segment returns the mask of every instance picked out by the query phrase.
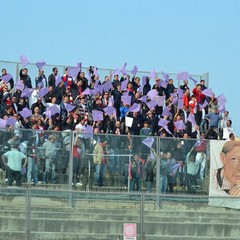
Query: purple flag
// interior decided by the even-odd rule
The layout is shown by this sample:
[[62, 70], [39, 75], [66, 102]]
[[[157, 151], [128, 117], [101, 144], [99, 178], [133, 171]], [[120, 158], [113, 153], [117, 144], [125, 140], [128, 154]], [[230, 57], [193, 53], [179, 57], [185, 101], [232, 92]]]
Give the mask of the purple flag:
[[208, 104], [209, 103], [205, 100], [203, 104], [199, 104], [200, 109], [204, 109]]
[[23, 68], [27, 65], [29, 64], [29, 62], [26, 56], [25, 55], [21, 55], [20, 58], [20, 62]]
[[178, 120], [180, 121], [175, 121], [174, 124], [177, 130], [184, 130], [186, 127], [184, 123], [183, 124], [183, 120]]
[[152, 150], [150, 150], [150, 159], [154, 160], [155, 159], [154, 152], [153, 154]]
[[121, 82], [121, 90], [123, 91], [127, 89], [127, 86], [129, 82], [128, 80], [123, 80], [125, 81]]
[[93, 121], [102, 121], [103, 119], [103, 112], [96, 110], [92, 110]]
[[122, 72], [123, 75], [127, 75], [126, 69], [127, 63], [125, 61], [125, 63], [121, 70], [119, 71]]
[[210, 88], [208, 88], [204, 90], [203, 89], [202, 94], [204, 94], [206, 96], [212, 97], [213, 95], [212, 89]]
[[181, 72], [177, 73], [177, 80], [187, 80], [188, 78], [188, 72]]
[[201, 146], [202, 141], [201, 140], [197, 140], [193, 147], [196, 147]]
[[58, 76], [55, 76], [55, 86], [56, 86], [60, 85], [58, 84], [62, 82], [62, 77], [61, 79], [60, 75], [56, 75]]
[[142, 79], [142, 85], [143, 87], [146, 83], [146, 76], [143, 76]]
[[24, 118], [26, 118], [32, 115], [32, 111], [26, 107], [21, 111], [19, 111], [19, 114]]
[[98, 84], [94, 86], [93, 93], [95, 95], [98, 93], [102, 94], [103, 92], [103, 85], [100, 85]]
[[111, 107], [114, 106], [114, 102], [113, 97], [112, 95], [109, 99], [108, 107], [109, 106]]
[[155, 80], [155, 69], [153, 69], [150, 73], [150, 78], [153, 80]]
[[220, 105], [218, 109], [219, 113], [224, 113], [225, 111], [225, 105]]
[[80, 69], [80, 72], [82, 67], [82, 62], [80, 62], [76, 64], [76, 68]]
[[180, 108], [181, 110], [183, 106], [183, 102], [182, 99], [178, 99], [178, 107], [177, 107], [179, 111]]
[[68, 67], [67, 74], [68, 72], [68, 76], [70, 76], [74, 78], [77, 77], [78, 73], [79, 73], [80, 69], [75, 67]]
[[140, 110], [140, 104], [134, 103], [129, 110], [129, 112], [139, 112]]
[[9, 73], [8, 73], [0, 78], [6, 83], [12, 78], [12, 75]]
[[95, 86], [99, 85], [100, 80], [96, 80], [95, 82]]
[[172, 166], [171, 170], [175, 176], [175, 173], [176, 175], [178, 168], [182, 165], [180, 163], [176, 163]]
[[47, 118], [51, 118], [52, 115], [50, 111], [48, 110], [42, 113], [45, 114], [45, 115]]
[[172, 115], [168, 107], [166, 107], [163, 109], [162, 116], [171, 116]]
[[166, 131], [168, 133], [174, 137], [175, 137], [172, 133], [168, 128], [166, 125], [165, 127], [163, 127]]
[[166, 82], [167, 81], [169, 80], [169, 75], [165, 73], [162, 71], [162, 74]]
[[164, 105], [165, 97], [166, 96], [156, 96], [155, 99], [156, 103], [157, 101], [158, 106], [163, 106]]
[[146, 102], [147, 107], [148, 105], [149, 110], [152, 110], [154, 107], [155, 109], [155, 107], [157, 104], [158, 103], [154, 100], [150, 100], [152, 101]]
[[95, 65], [93, 70], [93, 74], [96, 76], [98, 76], [98, 71], [96, 65]]
[[131, 96], [121, 96], [121, 101], [126, 104], [131, 105]]
[[50, 114], [53, 115], [57, 113], [60, 113], [60, 109], [58, 105], [55, 104], [51, 106], [46, 110], [48, 110], [52, 113]]
[[43, 80], [41, 83], [40, 81], [37, 85], [37, 87], [41, 88], [43, 84]]
[[158, 91], [154, 89], [150, 90], [147, 94], [147, 97], [152, 100], [154, 100], [157, 95], [158, 95]]
[[102, 85], [103, 87], [104, 92], [106, 91], [110, 91], [108, 90], [112, 89], [113, 86], [112, 85], [111, 81], [109, 80], [107, 81]]
[[183, 98], [184, 92], [182, 89], [179, 88], [177, 90], [178, 96], [181, 100], [182, 96]]
[[45, 67], [46, 63], [45, 61], [39, 61], [35, 64], [40, 71], [43, 67], [44, 65]]
[[134, 66], [132, 71], [131, 69], [131, 74], [133, 74], [135, 76], [138, 70], [138, 68], [139, 67], [135, 66]]
[[23, 91], [24, 87], [24, 85], [21, 80], [18, 80], [16, 83], [16, 87], [15, 85], [16, 90], [18, 90]]
[[225, 104], [227, 101], [224, 95], [225, 94], [222, 94], [217, 97], [217, 98], [219, 105], [225, 105]]
[[151, 148], [154, 142], [154, 138], [153, 137], [149, 137], [145, 139], [142, 141], [143, 144], [150, 148]]
[[93, 128], [89, 125], [88, 124], [84, 130], [84, 138], [86, 139], [94, 137], [93, 136]]
[[161, 119], [158, 121], [158, 126], [166, 127], [169, 122], [169, 121], [163, 118], [159, 118]]
[[145, 95], [143, 96], [142, 96], [139, 100], [146, 103], [147, 100], [147, 96]]
[[111, 75], [114, 76], [114, 75], [118, 75], [120, 71], [118, 67]]
[[48, 95], [49, 89], [45, 87], [45, 88], [40, 89], [38, 93], [39, 96], [43, 98], [47, 93]]
[[0, 128], [5, 128], [6, 126], [6, 120], [0, 118]]
[[[188, 78], [194, 82], [194, 84], [197, 84], [198, 81], [193, 78], [193, 77], [189, 75]], [[184, 80], [185, 80], [185, 79], [184, 78]]]
[[97, 95], [99, 93], [99, 89], [97, 88], [95, 88], [91, 90], [92, 94], [93, 95]]
[[6, 125], [12, 126], [13, 125], [18, 121], [13, 117], [11, 118], [4, 119], [6, 120]]
[[24, 88], [21, 94], [21, 97], [27, 97], [31, 96], [31, 95], [34, 90], [34, 89], [29, 88], [25, 88], [25, 90]]
[[66, 103], [64, 104], [67, 111], [70, 112], [77, 106], [74, 106], [71, 104]]
[[167, 88], [168, 83], [165, 81], [161, 79], [160, 80], [159, 85], [164, 88]]
[[142, 92], [143, 94], [143, 88], [145, 87], [141, 86], [137, 89], [137, 92], [141, 94]]
[[86, 74], [86, 78], [91, 82], [92, 81], [89, 71], [87, 71]]
[[51, 116], [57, 114], [55, 113], [60, 113], [60, 108], [55, 104], [51, 106], [46, 109], [48, 110], [43, 113], [49, 118], [51, 118]]
[[188, 121], [192, 123], [192, 125], [196, 125], [196, 123], [195, 119], [194, 114], [190, 113], [187, 119]]
[[175, 93], [171, 93], [172, 98], [173, 96], [172, 103], [173, 104], [177, 104], [178, 100], [178, 95]]
[[82, 94], [85, 95], [92, 95], [92, 91], [88, 88], [86, 88]]
[[112, 115], [116, 115], [116, 109], [115, 108], [111, 106], [106, 106], [108, 107], [103, 108], [104, 112], [110, 116]]

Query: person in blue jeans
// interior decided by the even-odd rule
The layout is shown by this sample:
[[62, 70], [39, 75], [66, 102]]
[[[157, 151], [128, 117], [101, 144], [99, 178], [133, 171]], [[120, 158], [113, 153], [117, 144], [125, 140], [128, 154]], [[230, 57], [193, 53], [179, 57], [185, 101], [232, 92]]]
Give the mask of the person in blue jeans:
[[135, 184], [139, 193], [141, 190], [141, 184], [143, 173], [143, 168], [141, 160], [139, 155], [137, 154], [135, 154], [132, 162], [130, 162], [129, 170], [130, 174], [130, 180], [131, 178], [130, 185], [130, 192], [133, 192], [135, 188]]
[[147, 158], [147, 162], [145, 164], [145, 168], [146, 184], [147, 192], [150, 193], [152, 192], [153, 181], [154, 177], [154, 169], [156, 165], [156, 159], [155, 162], [153, 158], [152, 160], [149, 155]]

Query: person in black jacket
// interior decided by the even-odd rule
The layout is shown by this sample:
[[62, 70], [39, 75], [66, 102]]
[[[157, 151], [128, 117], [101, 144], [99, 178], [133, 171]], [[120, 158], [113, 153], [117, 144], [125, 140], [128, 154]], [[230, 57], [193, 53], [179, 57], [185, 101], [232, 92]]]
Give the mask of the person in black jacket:
[[152, 188], [154, 177], [154, 169], [156, 165], [156, 161], [154, 161], [149, 157], [151, 156], [148, 156], [147, 161], [145, 164], [145, 170], [146, 180], [146, 184], [147, 192], [150, 193], [152, 192]]
[[52, 74], [49, 75], [48, 80], [48, 86], [52, 86], [54, 90], [55, 86], [56, 79], [55, 79], [58, 73], [58, 68], [56, 67], [54, 67], [52, 71]]
[[175, 87], [173, 83], [173, 79], [169, 79], [166, 90], [166, 100], [169, 99], [170, 95], [171, 97], [171, 93], [175, 93], [174, 92]]
[[121, 100], [122, 92], [121, 88], [121, 84], [118, 84], [115, 90], [114, 88], [111, 93], [111, 94], [113, 97], [114, 106], [116, 109], [116, 114], [118, 119], [120, 118], [120, 114]]
[[27, 88], [32, 88], [32, 84], [30, 76], [28, 74], [28, 69], [26, 68], [24, 68], [20, 70], [20, 74], [19, 75], [21, 80], [23, 80], [24, 84]]
[[[14, 81], [12, 77], [8, 82], [10, 85], [10, 90], [13, 89], [14, 85]], [[1, 77], [5, 76], [6, 74], [7, 76], [7, 71], [4, 67], [2, 70], [2, 76]]]

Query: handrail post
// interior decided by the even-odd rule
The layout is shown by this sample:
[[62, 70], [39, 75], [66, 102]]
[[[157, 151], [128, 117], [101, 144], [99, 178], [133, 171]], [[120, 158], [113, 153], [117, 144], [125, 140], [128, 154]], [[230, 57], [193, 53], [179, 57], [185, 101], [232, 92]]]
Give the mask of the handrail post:
[[31, 235], [30, 237], [31, 233], [31, 196], [30, 189], [27, 188], [26, 193], [26, 234], [25, 239], [27, 240], [31, 240]]

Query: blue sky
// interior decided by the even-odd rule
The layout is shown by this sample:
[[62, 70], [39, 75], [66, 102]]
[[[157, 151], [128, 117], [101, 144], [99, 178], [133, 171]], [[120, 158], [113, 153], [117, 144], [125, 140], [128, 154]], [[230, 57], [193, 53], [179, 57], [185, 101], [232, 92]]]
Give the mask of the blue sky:
[[1, 31], [1, 42], [0, 60], [13, 61], [19, 61], [19, 56], [25, 54], [32, 63], [44, 58], [48, 64], [74, 65], [81, 60], [84, 66], [95, 65], [101, 68], [116, 68], [123, 65], [126, 60], [128, 64], [127, 68], [131, 69], [136, 64], [140, 70], [150, 71], [154, 68], [158, 71], [172, 72], [187, 71], [193, 74], [201, 74], [209, 71], [210, 81], [209, 85], [218, 97], [223, 92], [227, 99], [226, 109], [229, 110], [235, 132], [240, 136], [240, 119], [238, 99], [240, 85], [238, 79], [239, 75], [240, 41], [240, 0], [170, 0], [166, 1], [158, 0], [147, 1], [135, 0], [123, 0], [119, 1], [101, 0], [83, 1], [79, 0], [63, 1], [47, 1], [13, 0], [11, 1], [0, 1], [1, 15], [0, 27]]

